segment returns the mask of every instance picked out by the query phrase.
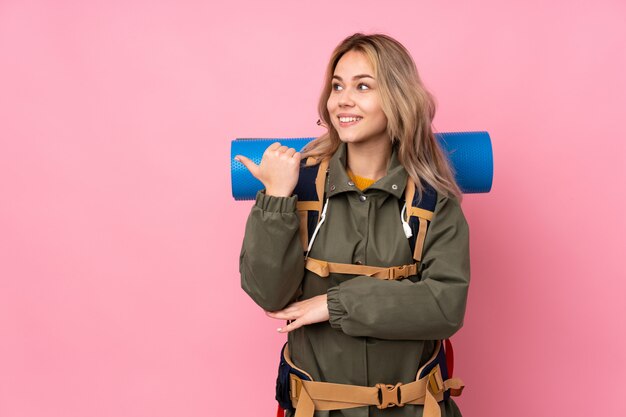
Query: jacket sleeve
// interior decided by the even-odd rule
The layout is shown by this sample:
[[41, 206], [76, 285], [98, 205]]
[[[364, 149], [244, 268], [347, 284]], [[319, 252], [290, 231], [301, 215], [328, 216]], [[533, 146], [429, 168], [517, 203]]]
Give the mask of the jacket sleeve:
[[351, 336], [368, 336], [383, 339], [428, 340], [447, 339], [463, 326], [470, 276], [469, 229], [457, 198], [439, 197], [433, 219], [429, 227], [424, 245], [421, 268], [421, 280], [415, 283], [410, 280], [390, 281], [364, 276], [358, 276], [328, 290], [327, 295], [331, 326]]
[[303, 250], [299, 235], [299, 218], [296, 212], [297, 196], [283, 197], [266, 195], [264, 189], [256, 194], [256, 201], [252, 208], [246, 223], [244, 237], [240, 255], [239, 269], [242, 289], [261, 307], [267, 311], [281, 310], [301, 294], [301, 284], [304, 273], [304, 263]]

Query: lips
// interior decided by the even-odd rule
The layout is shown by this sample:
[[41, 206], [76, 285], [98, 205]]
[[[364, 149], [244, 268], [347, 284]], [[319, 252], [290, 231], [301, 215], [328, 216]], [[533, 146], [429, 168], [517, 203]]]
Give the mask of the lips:
[[355, 125], [361, 121], [363, 119], [361, 119], [357, 120], [348, 122], [342, 122], [340, 119], [339, 122], [340, 127], [349, 127]]
[[[343, 114], [336, 115], [339, 121], [340, 128], [341, 127], [347, 127], [352, 126], [356, 124], [361, 121], [363, 117], [358, 115], [341, 113]], [[340, 120], [343, 118], [344, 119], [348, 118], [352, 119], [356, 119], [357, 120], [344, 121]]]

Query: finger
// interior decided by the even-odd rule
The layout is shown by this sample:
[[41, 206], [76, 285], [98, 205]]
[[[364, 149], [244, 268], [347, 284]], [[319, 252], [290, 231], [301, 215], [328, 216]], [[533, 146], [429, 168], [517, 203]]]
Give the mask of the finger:
[[258, 165], [256, 165], [253, 161], [246, 157], [242, 155], [237, 155], [236, 154], [235, 159], [242, 163], [251, 173], [254, 177], [257, 177], [258, 169]]
[[299, 313], [297, 311], [293, 310], [287, 311], [283, 310], [283, 311], [270, 312], [266, 312], [266, 315], [272, 318], [277, 319], [290, 320], [294, 320], [298, 318], [299, 317]]
[[281, 310], [269, 311], [267, 312], [275, 313], [282, 312], [291, 311], [298, 307], [306, 301], [307, 300], [302, 300], [300, 301], [296, 301], [288, 305], [284, 308]]
[[296, 320], [285, 326], [281, 328], [277, 328], [278, 333], [289, 333], [289, 332], [301, 327], [302, 325], [299, 320]]
[[272, 151], [273, 151], [277, 149], [281, 146], [280, 142], [275, 142], [268, 146], [268, 147], [265, 152]]
[[285, 153], [287, 156], [292, 157], [293, 157], [293, 156], [296, 152], [294, 148], [289, 148]]
[[289, 316], [291, 317], [295, 315], [299, 315], [301, 314], [301, 310], [297, 305], [291, 304], [290, 306], [283, 308], [285, 309], [274, 311], [267, 311], [264, 313], [271, 317], [276, 317], [276, 318], [285, 316]]
[[285, 153], [289, 148], [287, 146], [283, 145], [284, 146], [281, 146], [276, 150], [280, 153]]

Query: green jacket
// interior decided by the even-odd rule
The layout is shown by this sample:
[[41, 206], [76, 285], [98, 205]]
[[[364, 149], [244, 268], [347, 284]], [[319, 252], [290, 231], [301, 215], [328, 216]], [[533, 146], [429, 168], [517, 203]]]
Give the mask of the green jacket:
[[[462, 327], [470, 279], [469, 230], [459, 202], [456, 198], [438, 197], [433, 219], [429, 226], [423, 250], [422, 261], [418, 275], [398, 281], [338, 274], [323, 278], [304, 268], [303, 248], [298, 234], [299, 220], [296, 210], [297, 196], [285, 197], [268, 196], [263, 190], [258, 192], [247, 222], [240, 257], [241, 284], [246, 293], [265, 311], [281, 310], [292, 302], [327, 293], [330, 321], [303, 326], [287, 334], [291, 356], [295, 365], [305, 370], [317, 381], [373, 386], [377, 383], [407, 383], [415, 380], [417, 371], [434, 354], [435, 340], [448, 338]], [[388, 164], [387, 175], [362, 192], [352, 185], [345, 169], [347, 148], [344, 142], [330, 159], [326, 195], [329, 199], [325, 221], [319, 230], [309, 256], [327, 261], [388, 267], [413, 263], [411, 250], [401, 224], [399, 199], [403, 197], [408, 174], [398, 160], [395, 146]], [[355, 417], [376, 416], [422, 416], [423, 405], [408, 405], [380, 410], [374, 406], [332, 411], [316, 411], [315, 416], [346, 416]], [[451, 398], [440, 403], [443, 417], [462, 415]]]

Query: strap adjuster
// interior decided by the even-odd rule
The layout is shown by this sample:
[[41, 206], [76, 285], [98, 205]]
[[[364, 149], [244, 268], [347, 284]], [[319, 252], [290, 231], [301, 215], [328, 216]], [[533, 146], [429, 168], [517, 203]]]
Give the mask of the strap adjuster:
[[302, 388], [302, 382], [300, 378], [292, 374], [290, 374], [290, 395], [292, 399], [298, 399]]
[[378, 390], [378, 399], [379, 403], [376, 408], [383, 409], [394, 406], [403, 407], [404, 405], [401, 400], [401, 396], [400, 387], [403, 383], [398, 383], [394, 385], [380, 383], [375, 385]]
[[427, 377], [428, 379], [428, 384], [433, 394], [437, 394], [440, 392], [445, 390], [445, 385], [441, 375], [439, 366], [435, 366], [429, 373]]

